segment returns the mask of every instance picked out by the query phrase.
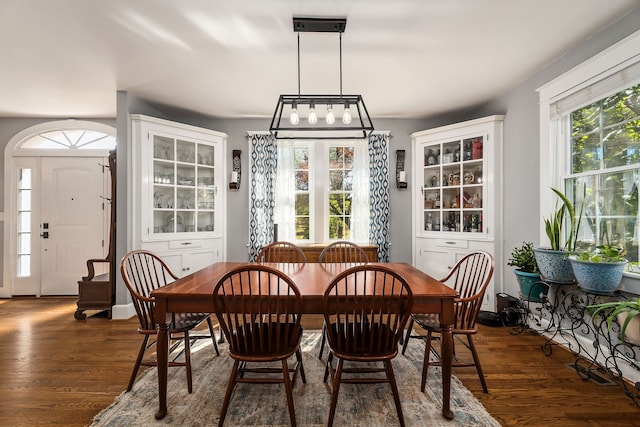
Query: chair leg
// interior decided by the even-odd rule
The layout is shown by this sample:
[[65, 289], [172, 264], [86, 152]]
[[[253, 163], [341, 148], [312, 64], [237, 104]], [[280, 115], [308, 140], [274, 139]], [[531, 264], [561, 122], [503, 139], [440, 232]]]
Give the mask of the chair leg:
[[190, 349], [190, 344], [189, 335], [188, 331], [184, 331], [184, 344], [185, 360], [185, 364], [187, 375], [188, 393], [191, 394], [192, 392], [192, 372], [191, 368]]
[[296, 352], [296, 358], [299, 364], [300, 373], [303, 383], [306, 383], [306, 378], [302, 357], [301, 349], [299, 347]]
[[409, 320], [408, 327], [407, 325], [402, 351], [402, 355], [404, 355], [409, 341], [411, 337], [411, 333], [413, 326], [414, 322], [412, 317]]
[[282, 360], [282, 370], [288, 406], [290, 419], [292, 427], [295, 427], [296, 425], [295, 411], [293, 399], [292, 384], [291, 379], [289, 373], [289, 368], [286, 360]]
[[322, 359], [323, 352], [326, 340], [326, 332], [327, 334], [326, 328], [326, 324], [323, 324], [322, 335], [321, 340], [320, 349], [318, 357], [320, 359]]
[[332, 364], [333, 357], [333, 353], [331, 352], [329, 352], [327, 363], [325, 365], [325, 370], [323, 379], [323, 383], [327, 383], [328, 378], [329, 374], [329, 369], [331, 362]]
[[149, 339], [149, 335], [145, 335], [137, 357], [130, 379], [127, 389], [127, 392], [131, 390], [134, 383], [145, 352]]
[[341, 382], [341, 378], [343, 366], [343, 360], [339, 358], [338, 361], [335, 376], [332, 380], [332, 396], [330, 410], [329, 418], [327, 426], [331, 427], [333, 424], [338, 397]]
[[423, 362], [422, 376], [421, 383], [421, 392], [425, 392], [426, 381], [429, 364], [430, 355], [431, 351], [431, 345], [432, 335], [431, 331], [427, 331], [427, 335], [425, 338], [425, 352]]
[[210, 317], [207, 317], [207, 322], [210, 334], [213, 344], [215, 351], [217, 356], [221, 355], [220, 354], [214, 331], [213, 325]]
[[218, 424], [219, 427], [222, 427], [225, 419], [229, 404], [231, 396], [235, 387], [236, 383], [236, 379], [238, 372], [239, 361], [234, 359], [234, 362], [231, 373], [229, 379], [222, 407]]
[[385, 366], [386, 374], [390, 384], [392, 391], [400, 425], [400, 426], [404, 427], [405, 425], [399, 394], [391, 361], [386, 359], [384, 362]]
[[484, 393], [488, 393], [488, 390], [486, 382], [480, 362], [475, 345], [473, 341], [472, 335], [467, 335], [468, 343], [469, 343], [469, 347], [472, 353], [476, 369], [480, 379]]

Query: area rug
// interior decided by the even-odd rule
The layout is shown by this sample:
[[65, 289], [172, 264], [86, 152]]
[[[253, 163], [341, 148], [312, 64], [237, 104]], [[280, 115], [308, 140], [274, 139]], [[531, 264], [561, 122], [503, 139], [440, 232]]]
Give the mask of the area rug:
[[[170, 368], [168, 384], [168, 413], [163, 420], [155, 420], [154, 415], [158, 406], [156, 369], [149, 369], [138, 377], [132, 391], [122, 393], [113, 404], [94, 417], [92, 427], [113, 426], [212, 426], [217, 424], [232, 363], [232, 359], [226, 353], [226, 344], [220, 346], [221, 356], [215, 356], [210, 340], [198, 340], [192, 353], [193, 393], [188, 395], [184, 368]], [[455, 417], [451, 422], [442, 417], [442, 393], [441, 372], [439, 367], [431, 367], [425, 393], [420, 392], [420, 373], [424, 347], [418, 340], [413, 340], [405, 356], [399, 354], [393, 361], [406, 426], [500, 426], [454, 375], [451, 382], [451, 407]], [[342, 384], [334, 422], [334, 426], [358, 426], [377, 427], [398, 425], [397, 414], [389, 384]], [[238, 384], [233, 393], [224, 426], [290, 426], [284, 386], [280, 384]], [[302, 347], [307, 383], [303, 383], [298, 376], [294, 390], [294, 402], [297, 424], [304, 426], [323, 426], [327, 424], [331, 393], [331, 387], [323, 383], [324, 361], [317, 359], [321, 335], [319, 331], [309, 331], [304, 334]]]

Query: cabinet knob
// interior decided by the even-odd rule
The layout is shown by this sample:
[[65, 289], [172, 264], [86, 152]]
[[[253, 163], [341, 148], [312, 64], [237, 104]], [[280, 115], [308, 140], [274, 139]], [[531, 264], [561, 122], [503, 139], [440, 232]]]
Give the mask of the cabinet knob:
[[191, 242], [182, 242], [181, 245], [190, 245], [193, 243]]

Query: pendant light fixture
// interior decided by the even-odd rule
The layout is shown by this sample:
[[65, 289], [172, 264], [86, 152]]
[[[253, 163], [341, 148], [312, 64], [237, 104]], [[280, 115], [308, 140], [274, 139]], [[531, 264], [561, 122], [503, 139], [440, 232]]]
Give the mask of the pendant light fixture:
[[[298, 93], [294, 95], [280, 95], [271, 123], [270, 130], [276, 139], [360, 139], [368, 137], [373, 130], [373, 125], [361, 95], [346, 95], [342, 93], [342, 35], [346, 26], [346, 18], [311, 18], [293, 17], [293, 30], [297, 33], [298, 43]], [[339, 94], [329, 95], [315, 95], [301, 94], [300, 85], [300, 32], [318, 32], [339, 33], [340, 49], [340, 89]], [[318, 116], [318, 112], [326, 112], [323, 120]], [[341, 118], [336, 121], [336, 116]]]

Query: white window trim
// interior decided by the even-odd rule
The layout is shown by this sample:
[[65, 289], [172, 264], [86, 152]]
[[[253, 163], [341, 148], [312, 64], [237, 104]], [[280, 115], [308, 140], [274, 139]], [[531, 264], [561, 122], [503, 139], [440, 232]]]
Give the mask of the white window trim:
[[[550, 188], [562, 188], [560, 172], [568, 160], [564, 144], [555, 144], [555, 136], [557, 132], [550, 119], [552, 105], [559, 100], [575, 93], [596, 82], [640, 61], [640, 30], [631, 35], [546, 84], [537, 89], [540, 97], [540, 218], [549, 216], [554, 209], [554, 202]], [[621, 289], [635, 293], [640, 294], [640, 274], [625, 273]], [[541, 221], [540, 226], [540, 241], [546, 241], [547, 237]]]
[[[310, 240], [296, 240], [297, 244], [324, 242], [330, 242], [337, 239], [329, 239], [329, 222], [328, 217], [329, 203], [327, 195], [328, 193], [329, 171], [329, 162], [328, 147], [337, 147], [352, 146], [356, 144], [351, 140], [333, 140], [328, 142], [320, 140], [297, 140], [293, 143], [295, 147], [306, 147], [309, 151], [309, 178], [310, 210], [311, 214], [310, 223]], [[322, 215], [318, 215], [321, 206]]]

